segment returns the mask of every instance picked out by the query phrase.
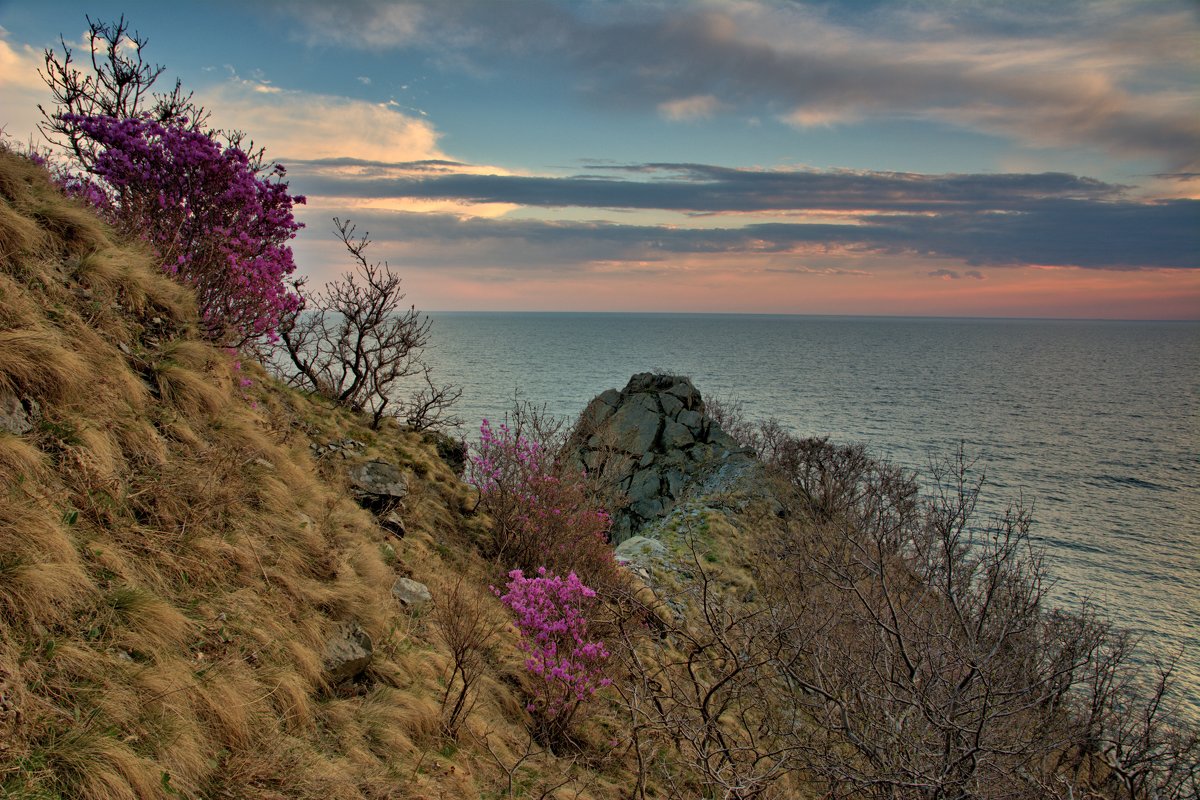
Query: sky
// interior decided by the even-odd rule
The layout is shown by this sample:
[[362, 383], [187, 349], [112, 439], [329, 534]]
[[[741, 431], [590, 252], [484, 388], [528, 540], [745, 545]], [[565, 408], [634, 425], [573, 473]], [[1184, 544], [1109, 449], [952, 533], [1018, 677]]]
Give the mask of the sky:
[[147, 40], [143, 57], [167, 67], [162, 84], [180, 79], [211, 112], [213, 126], [243, 130], [288, 170], [291, 187], [308, 198], [297, 214], [306, 226], [294, 243], [299, 270], [316, 286], [352, 266], [333, 233], [331, 218], [349, 218], [373, 240], [367, 254], [400, 272], [410, 301], [423, 310], [637, 311], [1200, 320], [1200, 3], [1195, 0], [688, 0], [432, 0], [423, 3], [364, 0], [144, 1], [0, 0], [0, 127], [17, 143], [30, 140], [49, 95], [38, 74], [44, 48], [80, 47], [87, 22], [125, 16]]

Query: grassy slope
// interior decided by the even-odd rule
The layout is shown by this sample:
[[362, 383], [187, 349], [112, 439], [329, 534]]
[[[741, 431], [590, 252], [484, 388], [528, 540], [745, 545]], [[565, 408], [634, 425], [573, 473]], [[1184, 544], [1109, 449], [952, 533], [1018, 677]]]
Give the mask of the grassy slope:
[[[438, 704], [448, 655], [426, 619], [403, 612], [389, 592], [396, 575], [412, 575], [435, 589], [459, 575], [486, 586], [488, 572], [470, 544], [485, 522], [463, 514], [466, 490], [420, 437], [394, 430], [374, 434], [355, 419], [271, 383], [256, 364], [237, 368], [229, 356], [196, 339], [195, 310], [187, 292], [161, 275], [146, 251], [115, 239], [92, 215], [57, 194], [42, 169], [0, 148], [0, 388], [38, 406], [34, 430], [19, 436], [0, 431], [0, 796], [39, 798], [225, 797], [508, 797], [510, 770], [517, 785], [553, 784], [576, 773], [558, 797], [615, 797], [632, 781], [615, 760], [585, 771], [563, 759], [532, 758], [513, 769], [526, 745], [519, 654], [508, 636], [491, 658], [478, 703], [457, 745], [440, 737]], [[413, 493], [405, 515], [409, 534], [398, 541], [347, 497], [343, 460], [313, 460], [308, 443], [347, 437], [368, 443], [354, 458], [384, 457], [409, 471]], [[343, 618], [357, 619], [376, 643], [366, 681], [340, 689], [323, 684], [321, 664], [325, 638]], [[586, 732], [598, 743], [615, 734], [615, 721], [600, 716]], [[504, 609], [489, 598], [480, 613], [501, 616]]]

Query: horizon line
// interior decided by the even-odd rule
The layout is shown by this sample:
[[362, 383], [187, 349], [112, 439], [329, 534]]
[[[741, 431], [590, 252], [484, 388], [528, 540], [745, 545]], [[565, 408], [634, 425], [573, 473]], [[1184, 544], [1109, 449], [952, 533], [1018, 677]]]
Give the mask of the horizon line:
[[1093, 317], [999, 316], [974, 315], [904, 314], [880, 314], [848, 313], [828, 314], [789, 312], [699, 311], [593, 310], [500, 309], [435, 309], [422, 312], [428, 314], [549, 315], [668, 316], [785, 317], [823, 319], [935, 320], [957, 321], [1068, 322], [1122, 322], [1192, 324], [1200, 323], [1200, 317], [1190, 318]]

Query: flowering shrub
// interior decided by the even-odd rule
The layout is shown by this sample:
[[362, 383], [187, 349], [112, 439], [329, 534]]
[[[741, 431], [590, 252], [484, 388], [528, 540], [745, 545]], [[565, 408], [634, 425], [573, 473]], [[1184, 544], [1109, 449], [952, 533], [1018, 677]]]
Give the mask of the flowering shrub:
[[573, 571], [565, 579], [540, 566], [535, 577], [527, 578], [520, 569], [510, 571], [507, 591], [499, 597], [516, 615], [515, 623], [521, 635], [520, 647], [527, 655], [525, 667], [535, 680], [534, 699], [527, 707], [542, 727], [542, 732], [554, 742], [564, 734], [579, 707], [612, 681], [603, 675], [609, 652], [602, 641], [589, 639], [588, 612], [595, 602], [596, 592], [581, 582]]
[[593, 586], [609, 586], [616, 571], [612, 552], [606, 537], [611, 523], [608, 513], [589, 497], [584, 484], [584, 476], [557, 463], [552, 453], [536, 441], [513, 433], [505, 423], [494, 429], [485, 418], [480, 426], [480, 441], [468, 464], [468, 480], [480, 490], [480, 506], [493, 518], [493, 556], [503, 564], [529, 570], [544, 566], [562, 572], [578, 573]]
[[116, 227], [144, 239], [160, 253], [166, 271], [195, 289], [205, 331], [210, 339], [235, 347], [264, 336], [273, 339], [282, 316], [298, 309], [301, 299], [288, 289], [285, 279], [296, 269], [288, 243], [302, 225], [293, 219], [292, 204], [305, 202], [305, 197], [288, 195], [284, 168], [276, 163], [265, 178], [258, 174], [246, 153], [234, 146], [223, 147], [211, 134], [188, 128], [183, 118], [164, 124], [145, 117], [86, 116], [67, 114], [61, 118], [98, 146], [88, 176], [66, 180], [66, 189], [96, 206]]

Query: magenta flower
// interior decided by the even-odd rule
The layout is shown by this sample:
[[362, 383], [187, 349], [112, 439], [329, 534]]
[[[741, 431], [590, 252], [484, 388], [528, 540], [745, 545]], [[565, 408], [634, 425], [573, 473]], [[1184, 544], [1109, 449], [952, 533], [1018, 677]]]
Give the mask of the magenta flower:
[[161, 124], [145, 117], [118, 119], [114, 117], [67, 115], [62, 117], [101, 147], [88, 176], [65, 176], [62, 180], [65, 190], [91, 204], [121, 230], [145, 240], [160, 254], [164, 271], [195, 289], [205, 333], [216, 342], [237, 346], [261, 337], [274, 338], [282, 317], [300, 307], [300, 298], [288, 288], [287, 277], [296, 269], [289, 242], [303, 225], [295, 221], [291, 209], [306, 198], [288, 194], [284, 167], [273, 164], [268, 177], [259, 176], [242, 150], [219, 143], [212, 134], [188, 129], [179, 123]]

